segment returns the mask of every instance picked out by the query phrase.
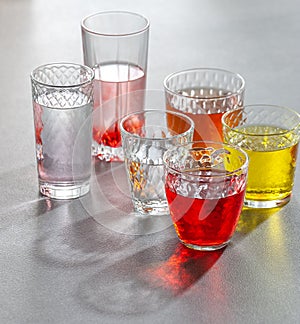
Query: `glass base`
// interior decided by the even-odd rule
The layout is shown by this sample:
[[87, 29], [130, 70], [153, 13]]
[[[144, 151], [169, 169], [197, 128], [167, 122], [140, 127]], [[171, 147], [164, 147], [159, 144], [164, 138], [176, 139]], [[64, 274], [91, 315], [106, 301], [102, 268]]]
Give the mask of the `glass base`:
[[215, 245], [201, 246], [187, 243], [183, 242], [180, 238], [181, 243], [182, 243], [187, 247], [191, 249], [197, 250], [200, 251], [213, 251], [221, 249], [225, 247], [231, 241], [229, 240], [223, 243], [218, 245]]
[[134, 207], [135, 211], [143, 215], [156, 216], [160, 216], [169, 215], [169, 208], [167, 202], [168, 201], [163, 201], [153, 200], [143, 201], [133, 200]]
[[123, 162], [124, 160], [124, 155], [122, 147], [114, 147], [106, 146], [94, 142], [92, 146], [92, 155], [98, 157], [101, 161], [112, 162], [116, 161], [119, 162]]
[[272, 200], [266, 201], [260, 200], [258, 201], [245, 199], [244, 202], [244, 206], [251, 208], [274, 208], [283, 206], [289, 202], [291, 197], [291, 195], [281, 199], [276, 200]]
[[90, 188], [89, 180], [79, 184], [69, 183], [53, 183], [45, 182], [41, 180], [39, 180], [39, 189], [42, 195], [46, 196], [50, 198], [59, 199], [64, 200], [77, 198], [82, 196], [88, 193]]

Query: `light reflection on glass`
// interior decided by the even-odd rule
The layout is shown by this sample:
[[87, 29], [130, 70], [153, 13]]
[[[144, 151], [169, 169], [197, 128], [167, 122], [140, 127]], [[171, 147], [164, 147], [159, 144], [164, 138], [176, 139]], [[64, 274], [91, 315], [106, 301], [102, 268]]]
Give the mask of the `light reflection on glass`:
[[256, 257], [258, 262], [263, 265], [263, 267], [266, 271], [267, 276], [276, 276], [277, 279], [289, 277], [290, 279], [292, 275], [292, 263], [293, 261], [290, 256], [287, 246], [287, 238], [285, 234], [289, 232], [285, 228], [284, 216], [282, 212], [282, 208], [262, 209], [258, 209], [244, 208], [241, 215], [237, 228], [237, 235], [247, 235], [262, 225], [263, 222], [266, 222], [259, 235], [263, 236], [263, 240], [259, 242], [260, 246], [259, 245], [260, 252], [254, 258]]
[[282, 215], [279, 214], [269, 219], [266, 239], [268, 242], [268, 251], [269, 265], [271, 273], [276, 273], [276, 276], [283, 276], [285, 277], [291, 275], [292, 269], [292, 261], [290, 257], [289, 251], [287, 249], [287, 240], [284, 221], [283, 220]]

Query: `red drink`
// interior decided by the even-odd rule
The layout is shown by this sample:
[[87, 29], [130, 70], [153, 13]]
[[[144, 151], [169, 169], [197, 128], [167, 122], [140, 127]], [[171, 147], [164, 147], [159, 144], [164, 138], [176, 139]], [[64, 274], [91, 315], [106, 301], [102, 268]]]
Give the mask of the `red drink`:
[[247, 178], [248, 160], [246, 153], [238, 148], [219, 142], [197, 141], [168, 149], [164, 155], [165, 173], [165, 189], [171, 217], [179, 239], [187, 246], [199, 250], [215, 250], [224, 247], [229, 241], [235, 230], [243, 205]]
[[95, 67], [94, 96], [93, 134], [94, 144], [94, 155], [99, 155], [97, 146], [100, 145], [105, 147], [118, 148], [121, 146], [121, 138], [119, 126], [120, 118], [129, 113], [142, 110], [144, 105], [144, 91], [137, 91], [145, 89], [146, 81], [146, 77], [144, 71], [138, 66], [122, 63], [112, 63]]
[[243, 204], [245, 188], [242, 190], [228, 197], [216, 199], [205, 199], [185, 197], [174, 192], [169, 186], [167, 181], [166, 188], [166, 194], [173, 223], [178, 236], [183, 243], [187, 245], [198, 246], [219, 246], [225, 243], [227, 243], [233, 234], [236, 227]]

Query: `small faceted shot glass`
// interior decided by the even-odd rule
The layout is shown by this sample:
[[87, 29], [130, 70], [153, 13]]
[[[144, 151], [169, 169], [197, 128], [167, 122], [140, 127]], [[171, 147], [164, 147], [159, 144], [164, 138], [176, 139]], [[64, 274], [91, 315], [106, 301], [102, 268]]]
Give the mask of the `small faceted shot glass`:
[[93, 106], [93, 84], [94, 74], [93, 70], [86, 66], [70, 63], [54, 63], [37, 67], [31, 74], [32, 95], [34, 115], [34, 120], [36, 147], [36, 154], [39, 184], [39, 189], [42, 194], [51, 198], [60, 199], [70, 199], [79, 197], [87, 193], [90, 187], [91, 165], [91, 151], [92, 123], [91, 118]]
[[245, 82], [243, 77], [237, 73], [225, 70], [214, 68], [194, 68], [173, 73], [167, 76], [164, 81], [165, 97], [167, 110], [181, 112], [186, 114], [194, 121], [195, 125], [194, 140], [202, 140], [223, 141], [221, 117], [226, 111], [230, 111], [243, 105], [245, 89]]
[[133, 203], [135, 211], [143, 215], [155, 215], [160, 216], [169, 214], [168, 204], [166, 200], [164, 185], [164, 174], [163, 155], [167, 149], [175, 145], [186, 143], [192, 140], [194, 129], [194, 123], [190, 118], [182, 114], [160, 110], [144, 110], [144, 111], [133, 113], [126, 116], [122, 119], [120, 124], [125, 161], [125, 165]]
[[290, 201], [293, 187], [300, 130], [300, 116], [297, 112], [285, 107], [270, 105], [249, 105], [231, 112], [225, 113], [222, 119], [225, 142], [238, 146], [245, 150], [249, 157], [249, 168], [247, 188], [244, 202], [245, 206], [255, 208], [271, 208], [283, 206]]
[[222, 248], [228, 244], [236, 228], [242, 208], [246, 187], [248, 164], [247, 154], [239, 148], [219, 142], [207, 141], [194, 141], [194, 142], [171, 148], [164, 154], [165, 174], [165, 189], [171, 217], [179, 239], [186, 246], [195, 250], [210, 251]]

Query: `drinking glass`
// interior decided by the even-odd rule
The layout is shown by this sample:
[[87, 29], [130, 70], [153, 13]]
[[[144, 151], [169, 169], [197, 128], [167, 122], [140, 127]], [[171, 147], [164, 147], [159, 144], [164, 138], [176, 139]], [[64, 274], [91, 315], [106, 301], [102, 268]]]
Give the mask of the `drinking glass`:
[[231, 112], [226, 113], [222, 118], [224, 136], [224, 140], [228, 143], [237, 145], [244, 149], [249, 156], [249, 172], [247, 188], [245, 199], [245, 206], [256, 208], [271, 208], [281, 206], [289, 202], [292, 192], [295, 171], [299, 137], [299, 131], [300, 117], [298, 113], [288, 108], [272, 105], [261, 105], [249, 105]]
[[[76, 198], [85, 194], [89, 191], [89, 181], [91, 173], [91, 146], [92, 124], [91, 119], [93, 100], [93, 85], [94, 71], [88, 67], [70, 63], [53, 63], [37, 67], [31, 74], [32, 93], [34, 116], [37, 166], [39, 181], [39, 189], [42, 194], [51, 198], [64, 199]], [[74, 145], [80, 140], [80, 146]], [[75, 155], [73, 149], [77, 147]]]
[[93, 133], [92, 153], [101, 160], [110, 161], [123, 161], [123, 151], [121, 145], [121, 138], [119, 126], [120, 119], [125, 115], [131, 112], [143, 110], [144, 104], [144, 93], [146, 82], [149, 29], [149, 23], [148, 19], [136, 13], [121, 11], [110, 11], [93, 14], [83, 19], [81, 25], [84, 62], [86, 66], [93, 68], [95, 73], [94, 92]]
[[171, 111], [179, 111], [187, 115], [192, 118], [195, 124], [194, 140], [208, 140], [223, 141], [221, 118], [224, 112], [229, 111], [243, 105], [245, 86], [245, 82], [242, 76], [236, 73], [220, 69], [212, 68], [196, 68], [173, 73], [166, 77], [164, 81], [166, 104], [167, 109]]
[[163, 155], [166, 150], [174, 145], [181, 144], [190, 141], [192, 138], [194, 127], [193, 121], [188, 117], [182, 114], [178, 113], [159, 110], [144, 110], [144, 111], [133, 113], [126, 116], [122, 119], [120, 124], [125, 159], [125, 163], [134, 209], [141, 214], [148, 215], [167, 215], [169, 212], [164, 189], [164, 176]]
[[219, 249], [228, 244], [235, 230], [242, 208], [246, 185], [248, 162], [247, 154], [237, 147], [219, 142], [207, 141], [197, 141], [172, 148], [164, 153], [165, 175], [165, 190], [172, 220], [179, 239], [187, 247], [198, 250], [209, 251]]

